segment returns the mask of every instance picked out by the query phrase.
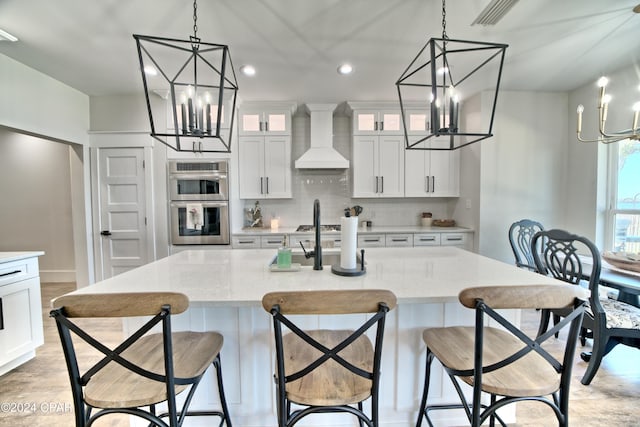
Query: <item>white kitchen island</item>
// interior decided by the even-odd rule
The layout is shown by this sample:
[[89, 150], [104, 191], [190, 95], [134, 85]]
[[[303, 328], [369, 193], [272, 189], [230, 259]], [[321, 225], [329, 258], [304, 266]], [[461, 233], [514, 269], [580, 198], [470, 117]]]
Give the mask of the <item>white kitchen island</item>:
[[[261, 307], [261, 297], [267, 292], [277, 290], [354, 289], [374, 288], [391, 289], [398, 297], [398, 307], [389, 313], [386, 326], [382, 369], [380, 406], [381, 426], [414, 426], [423, 383], [425, 349], [421, 338], [422, 330], [426, 327], [473, 324], [474, 312], [458, 304], [457, 295], [462, 289], [473, 286], [496, 285], [557, 284], [555, 280], [454, 247], [424, 247], [420, 248], [371, 248], [365, 252], [366, 274], [358, 277], [344, 277], [333, 274], [327, 264], [321, 272], [305, 266], [298, 272], [271, 272], [268, 265], [275, 255], [275, 250], [196, 250], [181, 252], [79, 290], [73, 293], [103, 293], [129, 291], [177, 291], [185, 293], [191, 299], [191, 307], [187, 312], [174, 318], [173, 325], [175, 329], [217, 330], [226, 337], [222, 353], [223, 374], [232, 420], [236, 426], [275, 426], [273, 367], [274, 361], [270, 316]], [[458, 401], [448, 379], [436, 374], [432, 381], [430, 402], [452, 403]], [[212, 374], [201, 386], [191, 407], [215, 407], [217, 401]], [[344, 415], [328, 415], [322, 418], [310, 417], [300, 425], [355, 425], [354, 418]], [[442, 425], [458, 425], [466, 423], [462, 413], [448, 413], [442, 412]], [[318, 321], [308, 327], [331, 326], [332, 318]], [[192, 419], [189, 426], [204, 425], [204, 419]], [[518, 323], [520, 313], [514, 313], [512, 318]]]

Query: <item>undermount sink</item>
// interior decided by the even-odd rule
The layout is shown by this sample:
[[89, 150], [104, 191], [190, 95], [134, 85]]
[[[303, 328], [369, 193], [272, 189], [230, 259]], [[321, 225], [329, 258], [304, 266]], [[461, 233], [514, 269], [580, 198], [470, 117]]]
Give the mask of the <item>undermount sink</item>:
[[[323, 252], [322, 261], [323, 266], [338, 265], [340, 264], [340, 258], [341, 256], [340, 252]], [[292, 255], [292, 264], [299, 264], [302, 266], [313, 266], [314, 262], [314, 258], [306, 258], [303, 252], [293, 252]], [[360, 267], [361, 261], [361, 257], [358, 252], [356, 255], [356, 265]], [[270, 265], [277, 265], [277, 256], [274, 256], [271, 261]], [[366, 266], [366, 260], [365, 263]]]

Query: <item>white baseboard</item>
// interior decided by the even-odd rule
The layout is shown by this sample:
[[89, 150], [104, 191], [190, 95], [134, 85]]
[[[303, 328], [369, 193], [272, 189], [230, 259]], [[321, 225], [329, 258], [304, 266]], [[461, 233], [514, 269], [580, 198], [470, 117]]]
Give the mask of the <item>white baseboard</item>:
[[66, 282], [76, 282], [76, 270], [40, 270], [40, 279], [41, 283], [53, 282], [57, 283]]

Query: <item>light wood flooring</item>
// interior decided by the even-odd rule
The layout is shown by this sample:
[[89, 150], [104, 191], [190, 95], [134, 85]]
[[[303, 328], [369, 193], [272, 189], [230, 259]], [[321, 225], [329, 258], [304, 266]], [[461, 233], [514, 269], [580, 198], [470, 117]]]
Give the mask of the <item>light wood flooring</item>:
[[[42, 301], [45, 344], [37, 349], [36, 358], [0, 377], [0, 404], [15, 402], [19, 404], [28, 404], [29, 409], [21, 412], [8, 412], [0, 410], [0, 426], [15, 427], [25, 426], [70, 427], [74, 425], [72, 401], [65, 364], [55, 328], [55, 323], [48, 315], [52, 298], [75, 289], [75, 283], [43, 283], [42, 288]], [[571, 389], [570, 422], [571, 426], [640, 426], [640, 351], [623, 346], [619, 346], [607, 356], [590, 386], [581, 385], [580, 380], [587, 366], [576, 356]], [[551, 410], [544, 405], [529, 402], [518, 404], [517, 412], [518, 426], [552, 426], [557, 424]], [[105, 341], [117, 341], [121, 333], [120, 321], [112, 321], [105, 329]], [[525, 330], [536, 331], [539, 314], [533, 310], [523, 313], [523, 323]], [[116, 427], [128, 425], [124, 418], [113, 420], [100, 420], [95, 426]], [[7, 409], [5, 405], [0, 405], [0, 409]]]

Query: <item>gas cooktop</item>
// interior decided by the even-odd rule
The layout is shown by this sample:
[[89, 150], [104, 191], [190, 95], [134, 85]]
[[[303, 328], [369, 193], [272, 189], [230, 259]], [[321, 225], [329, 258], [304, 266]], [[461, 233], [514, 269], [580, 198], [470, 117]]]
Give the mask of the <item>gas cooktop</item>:
[[[337, 232], [341, 230], [341, 228], [340, 224], [334, 224], [332, 225], [322, 225], [320, 226], [320, 230], [326, 232]], [[301, 232], [307, 232], [314, 231], [315, 229], [313, 225], [300, 225], [296, 230], [296, 231]]]

